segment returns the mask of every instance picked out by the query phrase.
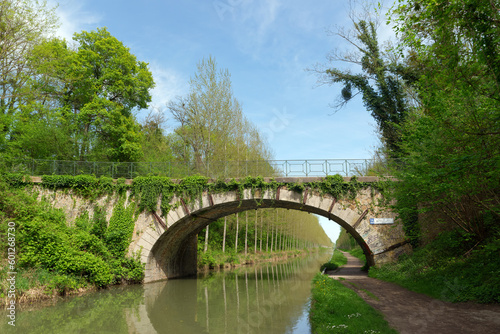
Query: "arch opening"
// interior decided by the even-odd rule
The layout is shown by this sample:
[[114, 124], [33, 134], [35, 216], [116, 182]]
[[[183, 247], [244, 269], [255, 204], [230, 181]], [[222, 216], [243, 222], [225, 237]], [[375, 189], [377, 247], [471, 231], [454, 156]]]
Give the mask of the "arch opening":
[[288, 195], [285, 199], [265, 198], [246, 198], [239, 200], [236, 194], [230, 199], [223, 200], [216, 204], [201, 205], [190, 212], [186, 213], [175, 221], [157, 240], [151, 250], [146, 263], [146, 277], [145, 282], [149, 282], [163, 279], [187, 276], [197, 274], [197, 234], [210, 224], [220, 218], [233, 214], [246, 211], [270, 208], [281, 208], [306, 212], [323, 216], [345, 228], [351, 234], [360, 245], [370, 266], [375, 264], [374, 255], [369, 244], [357, 230], [355, 224], [360, 217], [360, 213], [355, 210], [342, 208], [332, 209], [333, 205], [339, 205], [334, 198], [328, 195], [311, 194], [306, 202], [301, 194], [293, 191], [288, 191]]

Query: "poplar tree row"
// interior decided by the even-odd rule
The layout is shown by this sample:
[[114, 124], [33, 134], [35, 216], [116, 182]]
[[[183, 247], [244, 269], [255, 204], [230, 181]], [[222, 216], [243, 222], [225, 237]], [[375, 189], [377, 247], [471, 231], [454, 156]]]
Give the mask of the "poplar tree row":
[[219, 251], [223, 253], [242, 253], [246, 255], [250, 253], [257, 253], [283, 251], [314, 248], [321, 246], [329, 246], [331, 242], [320, 225], [317, 217], [303, 212], [276, 208], [247, 211], [224, 217], [209, 225], [203, 232], [198, 235], [199, 245], [199, 250], [208, 251]]

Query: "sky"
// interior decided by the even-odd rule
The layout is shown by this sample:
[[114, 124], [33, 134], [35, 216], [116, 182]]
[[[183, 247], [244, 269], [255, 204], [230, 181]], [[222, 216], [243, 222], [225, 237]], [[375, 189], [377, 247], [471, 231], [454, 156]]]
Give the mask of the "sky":
[[[349, 50], [349, 45], [329, 33], [337, 26], [350, 27], [348, 1], [332, 0], [305, 1], [301, 0], [130, 0], [60, 0], [56, 11], [61, 24], [57, 34], [69, 41], [75, 32], [90, 31], [103, 27], [130, 49], [137, 59], [148, 63], [156, 84], [152, 94], [151, 108], [167, 111], [166, 102], [188, 93], [190, 77], [195, 74], [196, 66], [203, 58], [214, 57], [220, 69], [230, 71], [234, 97], [241, 103], [245, 116], [258, 127], [266, 139], [276, 160], [309, 159], [369, 159], [378, 144], [375, 122], [358, 98], [336, 113], [332, 107], [342, 86], [319, 85], [319, 77], [311, 69], [318, 65], [328, 65], [327, 55], [334, 49]], [[331, 239], [335, 241], [339, 232], [338, 224], [321, 217], [320, 222]], [[166, 130], [171, 131], [176, 125], [169, 119]], [[142, 111], [137, 116], [140, 120], [148, 111]], [[341, 62], [331, 66], [346, 67]]]

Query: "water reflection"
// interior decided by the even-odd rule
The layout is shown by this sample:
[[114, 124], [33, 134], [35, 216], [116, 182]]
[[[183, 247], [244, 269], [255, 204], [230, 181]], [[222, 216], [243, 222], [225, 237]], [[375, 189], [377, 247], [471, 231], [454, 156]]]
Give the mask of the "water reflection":
[[7, 323], [6, 316], [0, 327], [0, 332], [39, 333], [174, 333], [304, 333], [304, 314], [306, 314], [312, 278], [321, 264], [330, 256], [324, 255], [292, 260], [286, 263], [267, 264], [251, 267], [244, 267], [229, 271], [208, 273], [196, 279], [179, 279], [153, 283], [142, 286], [134, 286], [112, 289], [90, 295], [74, 298], [47, 308], [18, 312], [14, 331]]

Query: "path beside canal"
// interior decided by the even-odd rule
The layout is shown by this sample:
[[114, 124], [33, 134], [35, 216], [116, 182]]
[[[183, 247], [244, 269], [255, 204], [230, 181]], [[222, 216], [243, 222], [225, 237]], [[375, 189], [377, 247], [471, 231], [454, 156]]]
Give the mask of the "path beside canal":
[[339, 279], [346, 286], [354, 290], [369, 304], [384, 314], [385, 318], [391, 326], [402, 334], [424, 334], [428, 333], [437, 334], [463, 334], [468, 333], [495, 334], [500, 333], [500, 305], [486, 305], [470, 303], [450, 303], [434, 299], [425, 295], [413, 292], [394, 284], [368, 277], [366, 272], [361, 271], [362, 265], [361, 261], [348, 253], [342, 252], [349, 259], [346, 265], [334, 272], [330, 272], [329, 276], [335, 279]]

